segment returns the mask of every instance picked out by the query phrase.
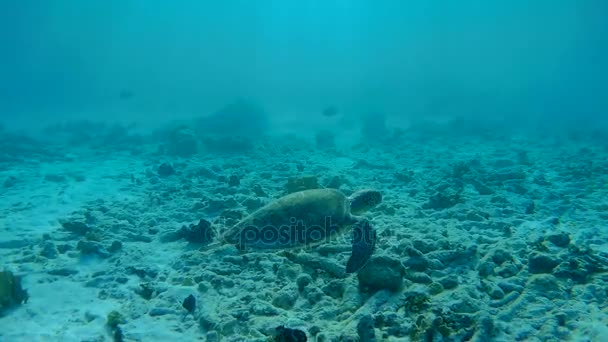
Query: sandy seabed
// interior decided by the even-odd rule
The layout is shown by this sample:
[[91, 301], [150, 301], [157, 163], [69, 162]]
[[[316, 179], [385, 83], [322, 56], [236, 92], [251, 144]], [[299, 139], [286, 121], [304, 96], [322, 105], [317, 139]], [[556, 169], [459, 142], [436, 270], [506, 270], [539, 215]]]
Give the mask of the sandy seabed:
[[[202, 151], [187, 158], [171, 155], [158, 148], [164, 142], [146, 141], [131, 145], [41, 145], [35, 142], [5, 138], [0, 155], [0, 253], [2, 267], [20, 276], [30, 300], [5, 310], [0, 318], [0, 341], [112, 341], [117, 326], [126, 341], [269, 341], [279, 326], [302, 330], [310, 341], [563, 341], [608, 341], [608, 148], [586, 140], [524, 137], [438, 136], [421, 134], [383, 143], [324, 149], [294, 137], [264, 141], [245, 153], [219, 154]], [[357, 274], [346, 274], [343, 269], [351, 249], [345, 239], [310, 249], [272, 252], [238, 250], [230, 245], [211, 247], [186, 241], [178, 233], [181, 227], [206, 219], [219, 231], [296, 187], [336, 187], [347, 195], [367, 187], [383, 192], [383, 203], [365, 214], [378, 232], [378, 244], [370, 262]], [[196, 309], [189, 313], [181, 304], [190, 294], [196, 298]], [[174, 174], [159, 169], [166, 162]]]

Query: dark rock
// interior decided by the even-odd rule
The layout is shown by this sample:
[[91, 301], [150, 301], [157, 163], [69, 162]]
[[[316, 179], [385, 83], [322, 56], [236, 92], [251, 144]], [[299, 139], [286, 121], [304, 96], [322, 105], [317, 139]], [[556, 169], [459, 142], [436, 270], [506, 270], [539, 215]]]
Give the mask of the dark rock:
[[267, 195], [261, 186], [262, 185], [256, 184], [255, 184], [252, 189], [256, 196], [263, 197], [267, 197]]
[[109, 252], [113, 253], [118, 251], [122, 249], [122, 242], [115, 240], [115, 242], [114, 240], [109, 248]]
[[12, 240], [0, 241], [0, 249], [17, 249], [25, 247], [34, 243], [30, 240], [26, 239], [15, 239], [17, 240]]
[[4, 181], [3, 186], [4, 188], [8, 188], [12, 187], [18, 183], [18, 179], [16, 177], [10, 176]]
[[240, 185], [240, 181], [239, 177], [235, 175], [231, 175], [229, 178], [228, 183], [229, 186], [234, 187], [238, 186]]
[[306, 342], [307, 338], [306, 333], [301, 330], [297, 329], [285, 328], [284, 326], [280, 326], [275, 329], [275, 333], [274, 337], [272, 341], [275, 342]]
[[215, 233], [211, 226], [211, 222], [202, 219], [195, 225], [184, 226], [178, 231], [178, 235], [182, 238], [191, 243], [206, 244], [212, 241], [215, 235]]
[[441, 279], [440, 278], [439, 282], [443, 287], [445, 289], [452, 289], [457, 287], [459, 283], [458, 284], [458, 280], [454, 277], [446, 277]]
[[495, 274], [494, 267], [495, 269], [495, 264], [488, 261], [479, 264], [478, 268], [478, 272], [480, 276], [484, 277], [488, 276], [493, 275]]
[[71, 221], [61, 222], [63, 228], [68, 231], [78, 235], [84, 236], [88, 232], [92, 229], [88, 226], [88, 225], [83, 222], [76, 221], [74, 222]]
[[55, 245], [55, 244], [50, 241], [44, 241], [42, 244], [42, 250], [40, 254], [40, 255], [49, 259], [55, 259], [58, 255], [59, 254]]
[[360, 319], [357, 325], [357, 333], [359, 337], [359, 342], [375, 342], [376, 340], [375, 332], [374, 327], [374, 320], [371, 315], [366, 315]]
[[559, 261], [554, 259], [550, 256], [538, 253], [534, 253], [529, 256], [529, 261], [528, 268], [530, 273], [551, 273], [554, 268], [559, 264]]
[[190, 157], [198, 152], [198, 141], [193, 130], [186, 127], [178, 127], [170, 133], [169, 138], [167, 149], [168, 154], [183, 157]]
[[334, 176], [327, 182], [326, 187], [326, 188], [339, 189], [342, 184], [342, 178], [339, 176]]
[[156, 307], [158, 308], [154, 308], [149, 311], [149, 315], [153, 317], [157, 316], [161, 316], [169, 314], [174, 314], [175, 312], [174, 310], [167, 308], [162, 308]]
[[547, 238], [548, 241], [559, 247], [567, 247], [570, 243], [570, 237], [567, 233], [563, 232], [555, 234], [551, 235], [550, 234]]
[[78, 273], [78, 270], [67, 268], [58, 268], [60, 269], [49, 270], [47, 273], [51, 275], [60, 276], [68, 276], [73, 275]]
[[450, 208], [458, 204], [463, 202], [459, 194], [448, 195], [438, 192], [429, 198], [429, 200], [421, 207], [424, 209], [428, 209], [441, 210]]
[[493, 251], [492, 256], [492, 260], [495, 264], [500, 265], [504, 263], [505, 262], [510, 261], [512, 260], [512, 256], [507, 252], [506, 251], [501, 249], [498, 249]]
[[421, 272], [407, 272], [406, 274], [405, 272], [405, 277], [409, 280], [415, 283], [424, 284], [430, 284], [433, 282], [431, 277], [425, 273]]
[[113, 342], [123, 342], [124, 340], [124, 335], [121, 327], [118, 326], [114, 329], [113, 334]]
[[158, 168], [157, 172], [160, 177], [168, 177], [175, 174], [176, 173], [173, 167], [170, 163], [162, 163]]
[[310, 176], [294, 177], [289, 178], [287, 183], [285, 186], [286, 193], [289, 194], [295, 192], [312, 189], [316, 189], [320, 188], [317, 177], [316, 176], [308, 175]]
[[404, 262], [404, 266], [415, 271], [423, 272], [424, 271], [428, 268], [429, 264], [428, 260], [424, 257], [412, 257], [410, 258]]
[[535, 202], [533, 201], [529, 201], [525, 204], [524, 209], [524, 213], [527, 215], [531, 215], [535, 213], [536, 207]]
[[77, 248], [81, 253], [83, 255], [96, 255], [103, 258], [106, 258], [110, 256], [110, 254], [101, 243], [94, 241], [82, 240], [77, 243]]
[[193, 314], [196, 308], [196, 298], [191, 294], [183, 300], [182, 305], [183, 308], [186, 309], [189, 313]]
[[158, 275], [158, 270], [157, 270], [150, 268], [140, 268], [132, 266], [128, 266], [124, 269], [126, 270], [128, 274], [134, 274], [141, 278], [147, 278], [145, 277], [152, 278], [156, 278]]
[[21, 281], [21, 277], [15, 276], [12, 272], [8, 271], [0, 271], [0, 315], [3, 310], [15, 306], [26, 303], [29, 298], [28, 292], [22, 288]]
[[68, 179], [66, 177], [62, 175], [52, 174], [47, 174], [46, 176], [45, 174], [44, 180], [50, 182], [54, 182], [59, 183], [64, 182]]
[[408, 184], [414, 180], [414, 171], [406, 169], [394, 173], [394, 176], [396, 180], [402, 183]]
[[398, 291], [401, 287], [403, 281], [403, 277], [405, 273], [405, 268], [399, 260], [385, 256], [379, 256], [375, 257], [372, 257], [369, 261], [358, 273], [359, 286], [364, 289], [368, 289], [371, 291], [385, 290], [394, 291]]

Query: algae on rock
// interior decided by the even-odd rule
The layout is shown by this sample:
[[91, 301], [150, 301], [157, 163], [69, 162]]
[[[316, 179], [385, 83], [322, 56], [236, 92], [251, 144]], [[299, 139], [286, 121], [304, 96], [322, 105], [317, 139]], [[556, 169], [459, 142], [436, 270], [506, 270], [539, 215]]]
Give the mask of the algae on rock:
[[0, 316], [4, 310], [17, 305], [27, 302], [29, 296], [26, 290], [23, 289], [21, 283], [21, 279], [19, 276], [15, 276], [12, 272], [8, 271], [2, 271], [0, 274]]

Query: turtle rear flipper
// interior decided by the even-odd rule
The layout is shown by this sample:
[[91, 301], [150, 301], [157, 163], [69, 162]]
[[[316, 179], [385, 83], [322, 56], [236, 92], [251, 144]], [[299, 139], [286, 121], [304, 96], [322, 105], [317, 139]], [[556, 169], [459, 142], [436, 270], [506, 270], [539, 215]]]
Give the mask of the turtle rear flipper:
[[368, 220], [361, 220], [353, 225], [353, 231], [352, 252], [350, 257], [347, 262], [346, 271], [348, 273], [354, 273], [364, 266], [370, 258], [374, 250], [376, 242], [376, 232]]

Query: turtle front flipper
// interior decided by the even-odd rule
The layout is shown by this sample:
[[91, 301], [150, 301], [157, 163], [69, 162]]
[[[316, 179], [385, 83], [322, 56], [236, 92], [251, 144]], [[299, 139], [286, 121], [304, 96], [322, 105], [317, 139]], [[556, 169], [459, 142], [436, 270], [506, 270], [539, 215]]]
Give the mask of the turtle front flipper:
[[353, 230], [352, 253], [347, 263], [346, 270], [347, 273], [354, 273], [364, 266], [370, 258], [374, 250], [376, 242], [376, 232], [369, 221], [365, 219], [363, 219], [354, 224]]

